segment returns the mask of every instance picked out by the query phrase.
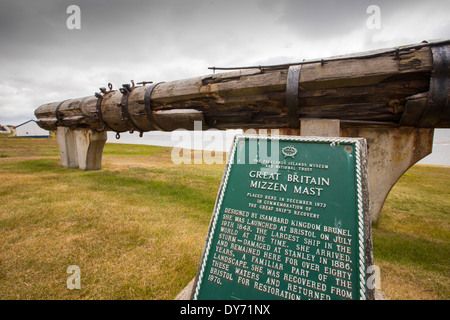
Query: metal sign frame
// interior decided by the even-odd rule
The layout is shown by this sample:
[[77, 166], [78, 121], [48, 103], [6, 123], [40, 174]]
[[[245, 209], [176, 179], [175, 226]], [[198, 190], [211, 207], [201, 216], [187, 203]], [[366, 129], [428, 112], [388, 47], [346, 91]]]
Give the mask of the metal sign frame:
[[[373, 261], [372, 252], [372, 241], [370, 223], [370, 218], [368, 210], [367, 174], [366, 143], [365, 139], [359, 138], [340, 138], [318, 137], [278, 136], [236, 135], [224, 173], [221, 185], [218, 194], [203, 252], [191, 296], [192, 299], [206, 299], [210, 300], [219, 299], [225, 300], [232, 299], [244, 299], [248, 300], [269, 299], [338, 299], [342, 298], [347, 299], [371, 299], [373, 295], [372, 291], [367, 289], [367, 280], [366, 267], [370, 265]], [[319, 291], [324, 291], [320, 295], [317, 290], [310, 290], [307, 295], [295, 294], [281, 288], [275, 288], [281, 285], [275, 281], [286, 279], [286, 272], [280, 271], [277, 278], [270, 279], [275, 282], [274, 286], [266, 285], [263, 280], [270, 281], [262, 274], [254, 273], [252, 278], [249, 267], [255, 265], [248, 262], [243, 262], [241, 258], [245, 259], [247, 255], [243, 254], [240, 258], [233, 259], [228, 259], [228, 263], [222, 263], [222, 267], [228, 271], [210, 267], [218, 246], [218, 238], [221, 233], [221, 226], [225, 224], [224, 219], [224, 203], [237, 203], [242, 200], [244, 204], [247, 199], [241, 199], [246, 196], [242, 194], [246, 179], [242, 180], [244, 175], [237, 171], [233, 177], [233, 170], [245, 170], [245, 166], [253, 165], [253, 170], [249, 171], [250, 176], [256, 176], [256, 169], [260, 167], [259, 172], [264, 169], [263, 162], [267, 165], [269, 163], [289, 163], [289, 161], [296, 159], [305, 159], [303, 157], [311, 157], [311, 152], [315, 152], [314, 150], [321, 150], [318, 155], [323, 156], [328, 153], [338, 152], [341, 160], [345, 162], [346, 172], [350, 171], [354, 173], [347, 183], [341, 188], [337, 177], [333, 183], [337, 186], [332, 190], [339, 190], [346, 187], [352, 194], [352, 203], [349, 207], [355, 206], [351, 217], [345, 219], [354, 219], [354, 223], [352, 231], [346, 231], [352, 234], [351, 239], [346, 241], [354, 241], [351, 247], [340, 246], [346, 249], [354, 255], [341, 255], [343, 260], [348, 260], [351, 272], [348, 272], [349, 281], [338, 280], [352, 288], [351, 291], [345, 290], [335, 284], [334, 287], [334, 294], [330, 294], [330, 288], [334, 285], [330, 283], [331, 279], [337, 280], [330, 275], [333, 273], [329, 270], [334, 270], [333, 272], [340, 272], [339, 264], [345, 265], [343, 261], [339, 262], [329, 259], [330, 262], [336, 263], [335, 268], [329, 266], [326, 272], [324, 266], [322, 272], [312, 273], [316, 276], [324, 278], [330, 277], [326, 284], [316, 280], [308, 283], [316, 282], [313, 286], [317, 287], [322, 286]], [[253, 280], [255, 280], [244, 286], [236, 281], [238, 269], [245, 272], [248, 277]], [[282, 169], [278, 172], [273, 171], [273, 167], [266, 170], [267, 174], [259, 174], [259, 178], [266, 176], [279, 177], [287, 172]], [[271, 161], [262, 161], [261, 153], [269, 154], [267, 142], [272, 147]], [[318, 224], [323, 228], [322, 233], [318, 232], [315, 234], [316, 238], [320, 236], [328, 237], [332, 234], [324, 234], [325, 222], [319, 219]], [[250, 143], [254, 143], [258, 160], [253, 159], [252, 155], [246, 155], [251, 151]], [[290, 184], [285, 185], [280, 184], [273, 187], [280, 189], [281, 193], [287, 189]], [[212, 269], [217, 276], [215, 280], [220, 279], [215, 284], [211, 278]], [[262, 185], [252, 180], [251, 187], [257, 188]], [[237, 208], [245, 211], [252, 212], [252, 209], [241, 207], [236, 204]], [[295, 277], [302, 280], [304, 285], [308, 281], [307, 277]], [[327, 253], [329, 256], [338, 257], [340, 253]], [[323, 209], [322, 213], [325, 217], [330, 212]], [[311, 270], [302, 270], [302, 275], [308, 274]], [[313, 151], [304, 152], [305, 147], [314, 149]], [[341, 168], [333, 168], [332, 172], [339, 172]], [[303, 199], [307, 196], [312, 196], [312, 194], [306, 194], [303, 198], [299, 195], [298, 199]], [[297, 237], [298, 242], [301, 238], [306, 243], [306, 237]], [[269, 266], [276, 271], [277, 266], [273, 264]], [[248, 228], [248, 225], [240, 224], [243, 229]], [[299, 219], [304, 222], [304, 218], [295, 217], [296, 221]], [[274, 158], [274, 156], [278, 147], [279, 153]], [[339, 199], [334, 199], [333, 202], [338, 203]], [[240, 230], [241, 237], [245, 230]], [[331, 230], [329, 224], [326, 230]], [[333, 160], [333, 156], [330, 156], [329, 160]], [[235, 193], [228, 196], [228, 192]], [[312, 259], [312, 252], [308, 259]], [[266, 290], [268, 286], [272, 292]], [[288, 220], [292, 223], [294, 218]], [[239, 231], [233, 230], [237, 235]], [[323, 259], [316, 255], [315, 258]], [[291, 274], [288, 279], [293, 279]], [[315, 200], [313, 204], [319, 204]], [[340, 295], [335, 293], [339, 290]], [[302, 188], [299, 186], [297, 192]], [[260, 215], [261, 212], [255, 209]], [[288, 242], [292, 245], [295, 242]], [[266, 143], [265, 149], [262, 147]], [[329, 179], [324, 181], [329, 183]], [[324, 276], [328, 271], [328, 276]], [[259, 283], [255, 279], [261, 280]], [[303, 285], [303, 290], [307, 287]], [[298, 252], [297, 257], [301, 256]], [[321, 191], [325, 193], [324, 188]], [[258, 213], [252, 213], [257, 216]], [[334, 239], [339, 238], [336, 235]], [[247, 258], [251, 257], [250, 253]], [[253, 161], [257, 163], [249, 163]], [[321, 248], [322, 252], [326, 252]], [[278, 157], [279, 160], [274, 160]], [[313, 250], [318, 248], [313, 247]], [[298, 268], [297, 271], [303, 268]], [[251, 247], [249, 251], [251, 254]], [[208, 274], [210, 275], [209, 281]]]

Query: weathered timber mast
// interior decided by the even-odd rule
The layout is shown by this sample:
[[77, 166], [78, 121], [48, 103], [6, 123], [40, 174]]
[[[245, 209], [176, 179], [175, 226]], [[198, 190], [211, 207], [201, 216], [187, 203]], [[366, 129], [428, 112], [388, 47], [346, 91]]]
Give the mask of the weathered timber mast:
[[[204, 129], [212, 128], [223, 129], [239, 128], [246, 129], [281, 129], [281, 134], [314, 135], [326, 135], [366, 137], [369, 148], [369, 169], [372, 216], [376, 219], [386, 196], [399, 177], [413, 164], [430, 153], [434, 128], [450, 128], [449, 90], [450, 60], [450, 39], [323, 59], [312, 60], [282, 65], [233, 68], [209, 68], [229, 72], [213, 74], [189, 79], [156, 83], [143, 82], [127, 84], [115, 91], [111, 85], [92, 96], [45, 104], [36, 109], [37, 123], [44, 129], [57, 131], [57, 137], [60, 148], [62, 164], [67, 167], [78, 167], [82, 169], [99, 169], [101, 165], [101, 156], [106, 137], [106, 131], [123, 132], [143, 132], [155, 130], [171, 131], [180, 128], [193, 130], [195, 121], [201, 121]], [[376, 187], [381, 179], [388, 180], [380, 190]]]
[[[105, 130], [118, 132], [133, 131], [144, 132], [154, 130], [171, 131], [178, 128], [193, 129], [192, 120], [202, 120], [207, 128], [229, 129], [234, 128], [298, 128], [299, 118], [339, 119], [342, 126], [359, 126], [374, 125], [390, 127], [404, 125], [418, 127], [450, 127], [450, 119], [446, 108], [431, 107], [428, 103], [421, 103], [422, 108], [417, 107], [418, 101], [429, 100], [430, 78], [433, 67], [433, 48], [438, 51], [448, 49], [448, 41], [436, 43], [427, 43], [354, 55], [309, 61], [295, 64], [239, 68], [239, 70], [193, 78], [147, 85], [125, 85], [118, 90], [102, 88], [97, 95], [46, 104], [38, 108], [35, 113], [40, 126], [49, 130], [55, 130], [57, 126], [70, 127], [86, 127], [101, 131]], [[287, 103], [287, 80], [290, 69], [298, 81], [294, 86], [295, 110], [289, 110]]]

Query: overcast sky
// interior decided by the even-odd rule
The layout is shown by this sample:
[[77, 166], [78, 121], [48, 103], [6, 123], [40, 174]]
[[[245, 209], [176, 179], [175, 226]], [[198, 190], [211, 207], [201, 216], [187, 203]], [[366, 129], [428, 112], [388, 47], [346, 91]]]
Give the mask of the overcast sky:
[[[450, 39], [450, 0], [364, 1], [329, 0], [325, 1], [275, 0], [127, 0], [0, 0], [0, 124], [16, 125], [34, 118], [34, 109], [45, 103], [91, 95], [110, 82], [117, 88], [131, 80], [170, 81], [209, 74], [211, 66], [238, 66], [286, 63], [407, 44], [419, 43], [423, 40]], [[366, 11], [371, 4], [380, 7], [381, 29], [369, 29], [366, 22], [373, 14]], [[74, 16], [66, 11], [71, 4], [80, 7], [80, 30], [67, 28], [67, 20]]]

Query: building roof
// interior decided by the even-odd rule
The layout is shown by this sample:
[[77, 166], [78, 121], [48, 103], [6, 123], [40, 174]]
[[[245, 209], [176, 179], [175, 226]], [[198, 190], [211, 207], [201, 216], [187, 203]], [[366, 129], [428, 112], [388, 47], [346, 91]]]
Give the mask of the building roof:
[[14, 127], [15, 128], [19, 127], [26, 124], [30, 122], [35, 122], [35, 120], [31, 120], [33, 119], [29, 120], [25, 122]]

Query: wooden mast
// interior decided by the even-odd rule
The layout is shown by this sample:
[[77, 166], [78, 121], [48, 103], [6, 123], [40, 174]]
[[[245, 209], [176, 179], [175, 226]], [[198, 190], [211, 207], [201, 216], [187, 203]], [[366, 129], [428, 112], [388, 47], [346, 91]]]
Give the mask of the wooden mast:
[[[103, 88], [103, 94], [46, 104], [36, 109], [35, 114], [41, 127], [53, 131], [57, 126], [72, 127], [88, 127], [99, 131], [106, 130], [115, 132], [162, 130], [170, 131], [178, 128], [193, 129], [193, 120], [203, 121], [205, 128], [289, 128], [289, 122], [286, 104], [286, 91], [287, 77], [290, 65], [253, 67], [187, 79], [142, 86], [126, 85], [118, 90], [107, 90]], [[433, 68], [432, 44], [420, 44], [412, 46], [368, 52], [363, 54], [337, 57], [303, 62], [298, 82], [298, 104], [296, 113], [299, 118], [339, 119], [344, 126], [366, 125], [389, 126], [400, 126], [406, 121], [409, 126], [420, 126], [420, 119], [414, 120], [410, 110], [406, 111], [408, 103], [412, 105], [420, 98], [426, 98], [430, 87], [430, 79]], [[437, 123], [432, 127], [449, 127], [449, 119]], [[145, 96], [151, 86], [151, 96], [146, 103]], [[448, 41], [443, 44], [449, 46]]]

